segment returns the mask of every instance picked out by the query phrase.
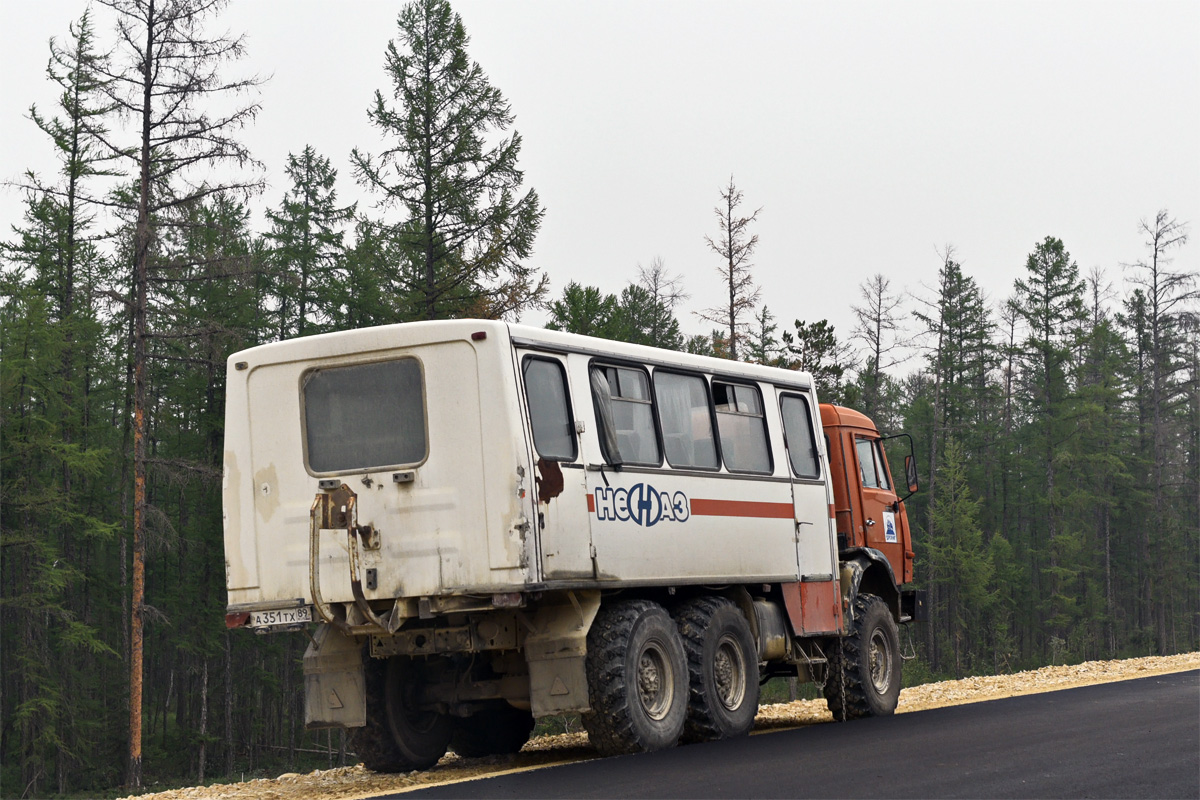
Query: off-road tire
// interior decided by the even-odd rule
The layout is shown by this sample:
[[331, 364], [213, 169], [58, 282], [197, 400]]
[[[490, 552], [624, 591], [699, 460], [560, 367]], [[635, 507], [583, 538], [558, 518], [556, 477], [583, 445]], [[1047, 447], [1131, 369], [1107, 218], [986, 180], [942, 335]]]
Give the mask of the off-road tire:
[[684, 742], [698, 742], [743, 735], [752, 729], [757, 711], [759, 694], [759, 675], [757, 651], [748, 622], [734, 603], [727, 599], [718, 597], [702, 597], [683, 604], [675, 609], [674, 616], [682, 638], [688, 663], [689, 681], [687, 718], [683, 735]]
[[518, 709], [502, 701], [467, 718], [454, 720], [454, 730], [450, 742], [451, 749], [460, 756], [470, 758], [517, 753], [529, 739], [534, 726], [534, 719], [530, 711]]
[[420, 675], [410, 660], [402, 658], [374, 659], [364, 652], [364, 668], [367, 722], [364, 727], [350, 729], [350, 746], [367, 767], [377, 772], [404, 772], [430, 768], [445, 754], [452, 730], [450, 717], [431, 711], [421, 711], [411, 708], [411, 698], [420, 688]]
[[833, 642], [824, 693], [828, 706], [835, 720], [846, 720], [871, 716], [891, 715], [896, 708], [901, 688], [901, 664], [898, 628], [885, 603], [875, 595], [860, 594], [854, 602], [854, 620], [848, 626], [845, 636]]
[[683, 645], [677, 626], [663, 607], [647, 600], [626, 600], [602, 607], [587, 636], [586, 672], [591, 710], [581, 716], [592, 745], [605, 755], [652, 751], [673, 747], [679, 742], [686, 719], [688, 690], [687, 663]]

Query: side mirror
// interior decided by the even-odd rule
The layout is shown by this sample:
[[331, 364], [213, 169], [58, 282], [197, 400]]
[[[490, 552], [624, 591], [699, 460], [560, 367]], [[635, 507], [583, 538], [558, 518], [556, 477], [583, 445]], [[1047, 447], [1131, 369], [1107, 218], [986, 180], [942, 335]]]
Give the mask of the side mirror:
[[905, 456], [904, 465], [907, 484], [910, 495], [918, 491], [918, 478], [915, 458], [912, 454]]

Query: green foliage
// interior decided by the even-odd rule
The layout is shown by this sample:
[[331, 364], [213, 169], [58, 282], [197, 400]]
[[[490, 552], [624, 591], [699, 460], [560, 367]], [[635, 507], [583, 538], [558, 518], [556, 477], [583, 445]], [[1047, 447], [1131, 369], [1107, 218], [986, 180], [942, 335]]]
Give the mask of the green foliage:
[[834, 327], [825, 319], [810, 323], [797, 319], [795, 323], [795, 333], [786, 331], [781, 335], [784, 348], [789, 357], [787, 364], [788, 368], [809, 372], [812, 376], [816, 385], [818, 398], [821, 402], [840, 403], [844, 401], [843, 377], [847, 368], [848, 352], [846, 347], [837, 340]]
[[667, 306], [656, 300], [646, 288], [637, 284], [628, 284], [619, 295], [605, 295], [596, 287], [580, 285], [573, 281], [566, 286], [561, 297], [549, 304], [550, 317], [547, 328], [603, 338], [679, 350], [684, 343], [678, 322]]

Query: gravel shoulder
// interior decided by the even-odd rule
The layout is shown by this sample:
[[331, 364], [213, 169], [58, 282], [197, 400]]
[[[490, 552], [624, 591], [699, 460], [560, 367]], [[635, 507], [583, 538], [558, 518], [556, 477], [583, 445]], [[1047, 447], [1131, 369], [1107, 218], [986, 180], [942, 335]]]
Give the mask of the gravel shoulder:
[[[594, 758], [598, 755], [589, 747], [586, 732], [534, 738], [516, 756], [464, 759], [450, 752], [431, 770], [395, 775], [374, 773], [360, 765], [300, 774], [290, 772], [273, 779], [259, 779], [233, 784], [217, 784], [132, 796], [147, 800], [298, 800], [309, 797], [321, 800], [353, 800], [384, 794]], [[1087, 662], [1071, 666], [1055, 666], [1007, 675], [968, 678], [918, 686], [902, 690], [897, 713], [903, 713], [1183, 671], [1200, 669], [1200, 651], [1173, 656]], [[823, 700], [805, 700], [762, 706], [756, 719], [755, 734], [833, 721]]]

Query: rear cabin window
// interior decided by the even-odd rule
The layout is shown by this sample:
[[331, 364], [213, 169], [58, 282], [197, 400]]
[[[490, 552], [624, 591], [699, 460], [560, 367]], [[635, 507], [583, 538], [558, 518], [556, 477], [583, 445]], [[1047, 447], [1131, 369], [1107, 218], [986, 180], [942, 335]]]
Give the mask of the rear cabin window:
[[685, 375], [658, 370], [654, 375], [654, 385], [666, 460], [674, 468], [718, 469], [719, 462], [714, 440], [710, 407], [705, 379], [699, 376]]
[[713, 381], [713, 395], [722, 453], [726, 468], [733, 472], [770, 473], [772, 468], [761, 397], [757, 387]]
[[390, 361], [310, 370], [302, 379], [306, 449], [309, 469], [316, 473], [352, 471], [417, 464], [426, 458], [427, 444], [423, 378], [420, 363], [412, 357]]
[[781, 397], [781, 410], [789, 457], [794, 474], [802, 478], [818, 478], [820, 474], [818, 455], [808, 403], [802, 396], [788, 394]]
[[533, 434], [535, 448], [539, 456], [547, 460], [564, 461], [574, 461], [576, 457], [576, 444], [565, 373], [560, 361], [530, 357], [525, 359], [523, 370], [528, 408]]
[[[658, 466], [662, 463], [655, 427], [653, 409], [647, 374], [639, 369], [611, 366], [593, 367], [593, 391], [610, 399], [613, 429], [617, 452], [606, 453], [610, 460], [622, 463]], [[603, 413], [604, 397], [597, 397], [598, 416]], [[603, 426], [605, 420], [599, 419], [599, 423]]]
[[877, 440], [857, 438], [855, 442], [862, 482], [862, 486], [869, 488], [889, 489], [890, 487], [886, 470], [883, 465], [883, 460]]

